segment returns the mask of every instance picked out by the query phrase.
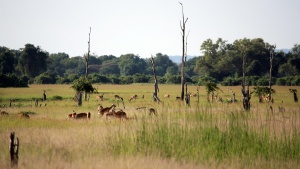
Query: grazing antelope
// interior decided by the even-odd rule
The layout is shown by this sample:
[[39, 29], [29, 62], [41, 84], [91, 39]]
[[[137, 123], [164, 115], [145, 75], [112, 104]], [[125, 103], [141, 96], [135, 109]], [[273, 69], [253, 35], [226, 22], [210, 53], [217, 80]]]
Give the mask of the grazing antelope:
[[86, 119], [84, 118], [90, 119], [91, 114], [90, 113], [90, 112], [86, 113], [77, 113], [79, 114], [73, 113], [73, 118], [78, 119]]
[[112, 108], [117, 106], [114, 104], [112, 106], [103, 108], [103, 107], [101, 104], [98, 108], [98, 114], [102, 116], [106, 113], [109, 113]]
[[112, 111], [106, 114], [106, 117], [107, 119], [109, 115], [110, 116], [118, 118], [121, 120], [124, 118], [127, 119], [127, 117], [126, 113], [122, 110], [120, 110], [116, 112], [114, 108]]
[[132, 95], [134, 96], [130, 96], [132, 97], [128, 100], [130, 101], [134, 100], [132, 99], [136, 100], [138, 96], [136, 95]]
[[176, 95], [176, 100], [181, 100], [181, 97], [177, 96]]
[[118, 95], [114, 95], [114, 98], [116, 99], [120, 99], [122, 98]]
[[170, 96], [170, 94], [166, 94], [165, 93], [164, 98], [169, 98]]

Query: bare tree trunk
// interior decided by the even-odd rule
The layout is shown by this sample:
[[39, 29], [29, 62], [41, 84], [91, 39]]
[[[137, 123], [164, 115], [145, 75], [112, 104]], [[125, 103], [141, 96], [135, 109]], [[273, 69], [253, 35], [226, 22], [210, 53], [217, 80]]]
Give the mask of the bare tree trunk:
[[19, 143], [19, 139], [17, 138], [15, 142], [15, 134], [16, 133], [12, 132], [10, 134], [10, 144], [9, 148], [11, 160], [11, 167], [14, 167], [18, 165], [18, 159]]
[[200, 87], [198, 85], [197, 90], [197, 99], [198, 103], [197, 101], [198, 105], [200, 103], [200, 99], [199, 96], [200, 98], [199, 93]]
[[155, 68], [154, 59], [152, 55], [151, 54], [151, 59], [150, 59], [152, 66], [153, 73], [155, 82], [154, 87], [153, 100], [159, 102], [160, 102], [160, 100], [157, 96], [158, 91], [159, 93], [158, 83], [156, 75]]
[[[89, 64], [90, 50], [90, 41], [91, 27], [90, 28], [89, 36], [88, 47], [88, 51], [87, 55], [84, 56], [85, 60], [86, 67], [86, 71], [85, 78], [88, 79], [89, 70], [88, 72]], [[84, 91], [84, 100], [87, 100], [87, 93], [88, 92]]]
[[187, 82], [186, 85], [186, 95], [185, 99], [186, 105], [190, 106], [190, 94], [188, 93], [187, 86]]
[[82, 93], [80, 91], [77, 95], [77, 99], [78, 103], [77, 104], [78, 106], [82, 106]]
[[249, 111], [250, 109], [250, 101], [251, 97], [250, 94], [249, 85], [248, 85], [246, 90], [245, 84], [246, 86], [245, 82], [246, 66], [246, 51], [247, 47], [245, 45], [243, 53], [243, 77], [242, 92], [241, 90], [243, 97], [243, 106], [244, 110]]
[[44, 89], [43, 97], [43, 101], [46, 101], [46, 91]]
[[273, 48], [273, 46], [270, 47], [270, 63], [269, 78], [269, 91], [268, 100], [272, 102], [273, 104], [273, 99], [271, 90], [272, 88], [272, 73], [273, 63], [274, 51], [276, 47], [276, 44]]
[[185, 66], [185, 58], [186, 54], [185, 49], [185, 25], [188, 19], [187, 17], [185, 20], [184, 16], [183, 7], [182, 3], [179, 2], [182, 7], [182, 15], [183, 19], [181, 24], [181, 21], [180, 24], [182, 32], [182, 46], [183, 44], [182, 51], [182, 57], [181, 74], [181, 98], [182, 102], [184, 99], [184, 95], [185, 91], [184, 93], [185, 76], [184, 68]]

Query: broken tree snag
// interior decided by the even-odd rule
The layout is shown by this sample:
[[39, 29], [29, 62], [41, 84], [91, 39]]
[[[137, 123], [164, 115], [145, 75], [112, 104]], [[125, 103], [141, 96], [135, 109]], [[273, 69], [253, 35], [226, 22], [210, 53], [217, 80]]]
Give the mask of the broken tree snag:
[[46, 101], [46, 91], [44, 89], [43, 96], [43, 101]]
[[249, 111], [250, 109], [250, 102], [251, 96], [249, 88], [249, 84], [246, 89], [244, 88], [242, 88], [243, 102], [243, 106], [244, 110]]
[[184, 17], [183, 6], [181, 2], [178, 3], [181, 5], [182, 9], [182, 16], [183, 18], [182, 23], [180, 20], [180, 25], [182, 33], [181, 32], [182, 36], [182, 46], [183, 44], [182, 51], [182, 56], [181, 73], [181, 99], [183, 102], [184, 98], [184, 92], [185, 76], [184, 68], [185, 66], [185, 58], [186, 54], [185, 49], [185, 26], [188, 19], [188, 18], [185, 19]]
[[269, 93], [268, 98], [270, 102], [271, 100], [272, 104], [274, 101], [272, 95], [272, 91], [271, 93], [272, 89], [272, 73], [273, 65], [274, 51], [276, 48], [276, 44], [275, 46], [271, 46], [270, 49], [270, 63], [269, 78]]
[[155, 68], [154, 59], [152, 55], [151, 56], [150, 61], [152, 65], [152, 67], [154, 78], [155, 83], [154, 85], [153, 100], [159, 103], [160, 101], [160, 100], [157, 96], [158, 91], [159, 93], [158, 83], [156, 75]]
[[198, 105], [200, 102], [199, 98], [200, 100], [199, 96], [199, 92], [200, 88], [198, 85], [197, 90], [197, 97], [198, 101], [197, 99], [198, 103], [197, 101]]
[[[90, 50], [90, 41], [91, 27], [90, 28], [89, 36], [88, 45], [88, 53], [85, 55], [84, 56], [86, 67], [86, 69], [85, 78], [88, 79], [89, 72], [88, 68], [89, 70], [89, 64]], [[87, 93], [88, 92], [84, 91], [84, 99], [86, 102], [87, 98]]]
[[18, 157], [19, 145], [19, 141], [18, 137], [15, 141], [15, 134], [16, 133], [12, 132], [10, 134], [10, 144], [9, 148], [11, 160], [11, 166], [13, 167], [18, 165]]
[[290, 92], [293, 93], [294, 102], [298, 102], [298, 98], [297, 91], [298, 93], [297, 89], [289, 89]]
[[186, 94], [185, 101], [186, 105], [190, 106], [190, 95], [187, 91], [187, 82], [186, 84]]

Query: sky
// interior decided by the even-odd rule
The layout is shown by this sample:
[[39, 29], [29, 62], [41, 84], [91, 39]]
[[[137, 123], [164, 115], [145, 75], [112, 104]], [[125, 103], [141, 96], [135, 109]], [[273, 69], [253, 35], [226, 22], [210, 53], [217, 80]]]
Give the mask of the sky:
[[[106, 55], [118, 56], [131, 53], [144, 58], [148, 58], [159, 53], [171, 56], [182, 54], [182, 40], [180, 22], [182, 22], [182, 9], [178, 0], [0, 0], [0, 45], [13, 49], [24, 48], [25, 44], [30, 43], [50, 53], [66, 52], [70, 57], [77, 56], [82, 56], [88, 52], [88, 44], [89, 32], [91, 27], [90, 42], [90, 53], [97, 56]], [[194, 56], [201, 56], [200, 45], [209, 38], [215, 42], [219, 37], [231, 44], [238, 39], [249, 38], [247, 39], [262, 38], [266, 42], [272, 45], [276, 45], [278, 49], [290, 49], [296, 44], [300, 44], [300, 0], [179, 0], [183, 4], [184, 16], [188, 19], [186, 23], [187, 41], [187, 55]]]

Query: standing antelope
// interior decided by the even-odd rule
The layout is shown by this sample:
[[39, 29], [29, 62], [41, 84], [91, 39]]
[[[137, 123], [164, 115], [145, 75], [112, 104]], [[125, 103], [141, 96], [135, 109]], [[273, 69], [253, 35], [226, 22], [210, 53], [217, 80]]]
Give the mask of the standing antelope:
[[112, 106], [103, 108], [103, 107], [101, 104], [98, 108], [98, 114], [102, 116], [106, 113], [109, 113], [112, 108], [117, 106], [114, 104]]

